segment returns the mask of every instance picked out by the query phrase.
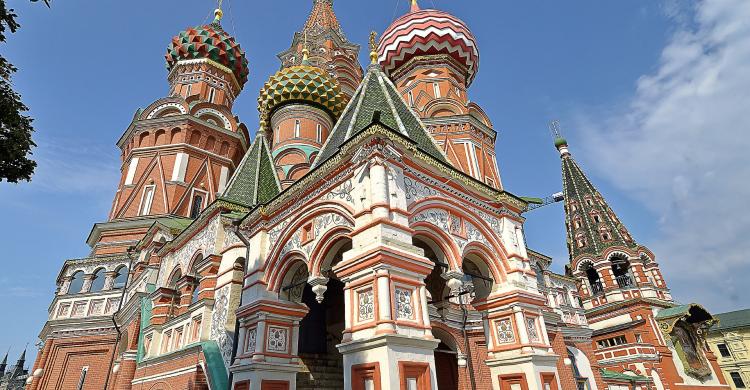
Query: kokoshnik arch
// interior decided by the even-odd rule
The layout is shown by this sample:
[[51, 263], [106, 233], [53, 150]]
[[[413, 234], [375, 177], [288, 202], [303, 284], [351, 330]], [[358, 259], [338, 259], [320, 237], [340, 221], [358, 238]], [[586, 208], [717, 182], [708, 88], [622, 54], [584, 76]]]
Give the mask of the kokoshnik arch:
[[422, 8], [416, 3], [369, 44], [369, 66], [359, 66], [359, 46], [347, 40], [329, 0], [314, 0], [312, 11], [287, 50], [278, 55], [282, 68], [267, 80], [258, 97], [259, 125], [254, 137], [231, 111], [249, 76], [248, 62], [239, 43], [222, 29], [220, 8], [212, 23], [184, 30], [172, 39], [166, 54], [169, 94], [136, 113], [120, 140], [122, 175], [107, 222], [96, 223], [87, 240], [92, 249], [87, 257], [64, 262], [47, 322], [40, 335], [43, 345], [27, 381], [27, 389], [397, 389], [593, 389], [727, 389], [702, 335], [715, 319], [699, 305], [677, 305], [672, 298], [652, 252], [636, 243], [572, 157], [565, 139], [554, 141], [561, 154], [570, 262], [566, 276], [549, 272], [551, 258], [527, 248], [523, 228], [528, 202], [503, 188], [495, 154], [496, 133], [488, 116], [468, 95], [481, 63], [477, 40], [463, 21], [443, 11]]

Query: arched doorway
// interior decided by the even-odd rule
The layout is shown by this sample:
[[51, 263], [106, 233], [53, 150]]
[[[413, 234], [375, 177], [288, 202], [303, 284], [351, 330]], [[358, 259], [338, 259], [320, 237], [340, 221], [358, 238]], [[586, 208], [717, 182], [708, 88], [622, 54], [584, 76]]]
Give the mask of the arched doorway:
[[296, 385], [297, 390], [316, 390], [324, 388], [344, 388], [343, 359], [336, 346], [341, 343], [343, 332], [345, 328], [345, 310], [344, 285], [331, 270], [341, 259], [343, 253], [351, 249], [351, 240], [343, 239], [332, 246], [322, 264], [321, 274], [328, 278], [327, 287], [321, 302], [317, 301], [315, 292], [307, 281], [309, 275], [305, 266], [293, 271], [295, 275], [287, 286], [282, 288], [282, 297], [285, 288], [288, 292], [288, 299], [302, 303], [308, 307], [309, 311], [305, 317], [300, 321], [298, 344], [298, 355], [304, 368], [297, 376]]
[[436, 376], [437, 378], [438, 389], [443, 390], [458, 390], [459, 377], [458, 368], [458, 356], [460, 352], [457, 346], [454, 338], [451, 334], [444, 330], [439, 328], [432, 328], [433, 336], [437, 338], [440, 342], [434, 352]]

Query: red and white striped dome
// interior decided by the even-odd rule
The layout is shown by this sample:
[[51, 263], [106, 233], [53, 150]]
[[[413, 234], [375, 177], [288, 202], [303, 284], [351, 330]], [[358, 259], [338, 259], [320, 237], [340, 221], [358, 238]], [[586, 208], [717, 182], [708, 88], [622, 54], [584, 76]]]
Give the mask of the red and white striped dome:
[[417, 55], [442, 54], [447, 54], [466, 66], [468, 71], [467, 78], [467, 86], [471, 84], [478, 70], [479, 62], [479, 50], [474, 36], [463, 21], [445, 12], [432, 9], [422, 10], [414, 3], [410, 12], [393, 22], [382, 35], [378, 49], [378, 60], [388, 74]]

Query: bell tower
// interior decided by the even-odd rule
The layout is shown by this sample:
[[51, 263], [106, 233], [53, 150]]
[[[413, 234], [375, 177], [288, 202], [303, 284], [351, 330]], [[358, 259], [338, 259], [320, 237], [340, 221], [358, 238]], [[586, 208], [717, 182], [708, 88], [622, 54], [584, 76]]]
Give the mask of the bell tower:
[[557, 121], [551, 123], [551, 129], [555, 138], [554, 144], [560, 154], [562, 165], [563, 189], [565, 201], [567, 241], [570, 257], [569, 272], [578, 281], [585, 308], [589, 309], [613, 302], [641, 298], [657, 299], [668, 302], [672, 301], [671, 295], [652, 252], [635, 241], [619, 218], [584, 173], [571, 154], [567, 141], [561, 135]]

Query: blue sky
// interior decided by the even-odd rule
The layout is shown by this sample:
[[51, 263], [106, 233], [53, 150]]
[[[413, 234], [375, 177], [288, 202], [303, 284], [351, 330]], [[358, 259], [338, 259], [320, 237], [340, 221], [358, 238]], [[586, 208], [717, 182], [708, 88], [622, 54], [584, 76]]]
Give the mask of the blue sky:
[[[743, 156], [749, 144], [743, 109], [750, 101], [750, 77], [739, 71], [750, 59], [748, 3], [741, 0], [690, 3], [664, 0], [600, 1], [475, 1], [422, 0], [423, 8], [434, 6], [463, 18], [477, 37], [481, 53], [481, 68], [469, 96], [487, 111], [498, 132], [497, 152], [505, 189], [518, 195], [545, 196], [561, 189], [559, 159], [547, 130], [547, 121], [558, 118], [576, 157], [638, 241], [653, 249], [677, 300], [703, 302], [715, 313], [747, 306], [750, 295], [740, 287], [750, 272], [748, 261], [750, 222], [745, 203], [750, 195], [750, 169]], [[14, 82], [35, 119], [38, 169], [32, 183], [0, 184], [0, 241], [4, 273], [0, 273], [0, 311], [11, 317], [0, 328], [0, 351], [12, 346], [11, 360], [27, 342], [34, 343], [46, 317], [62, 261], [88, 255], [85, 239], [94, 223], [106, 219], [119, 175], [119, 150], [114, 146], [136, 111], [168, 93], [163, 55], [171, 37], [183, 28], [209, 20], [214, 1], [180, 0], [109, 2], [55, 1], [51, 9], [22, 0], [8, 0], [20, 15], [21, 29], [0, 49], [20, 70]], [[224, 29], [234, 34], [247, 53], [251, 68], [250, 78], [234, 109], [251, 130], [257, 126], [256, 97], [261, 85], [279, 66], [275, 55], [287, 48], [309, 12], [311, 0], [225, 1]], [[337, 0], [334, 7], [349, 39], [365, 46], [370, 30], [383, 31], [394, 17], [406, 12], [407, 0], [368, 1]], [[557, 271], [567, 262], [562, 205], [558, 204], [528, 213], [526, 227], [529, 246], [554, 257]]]

